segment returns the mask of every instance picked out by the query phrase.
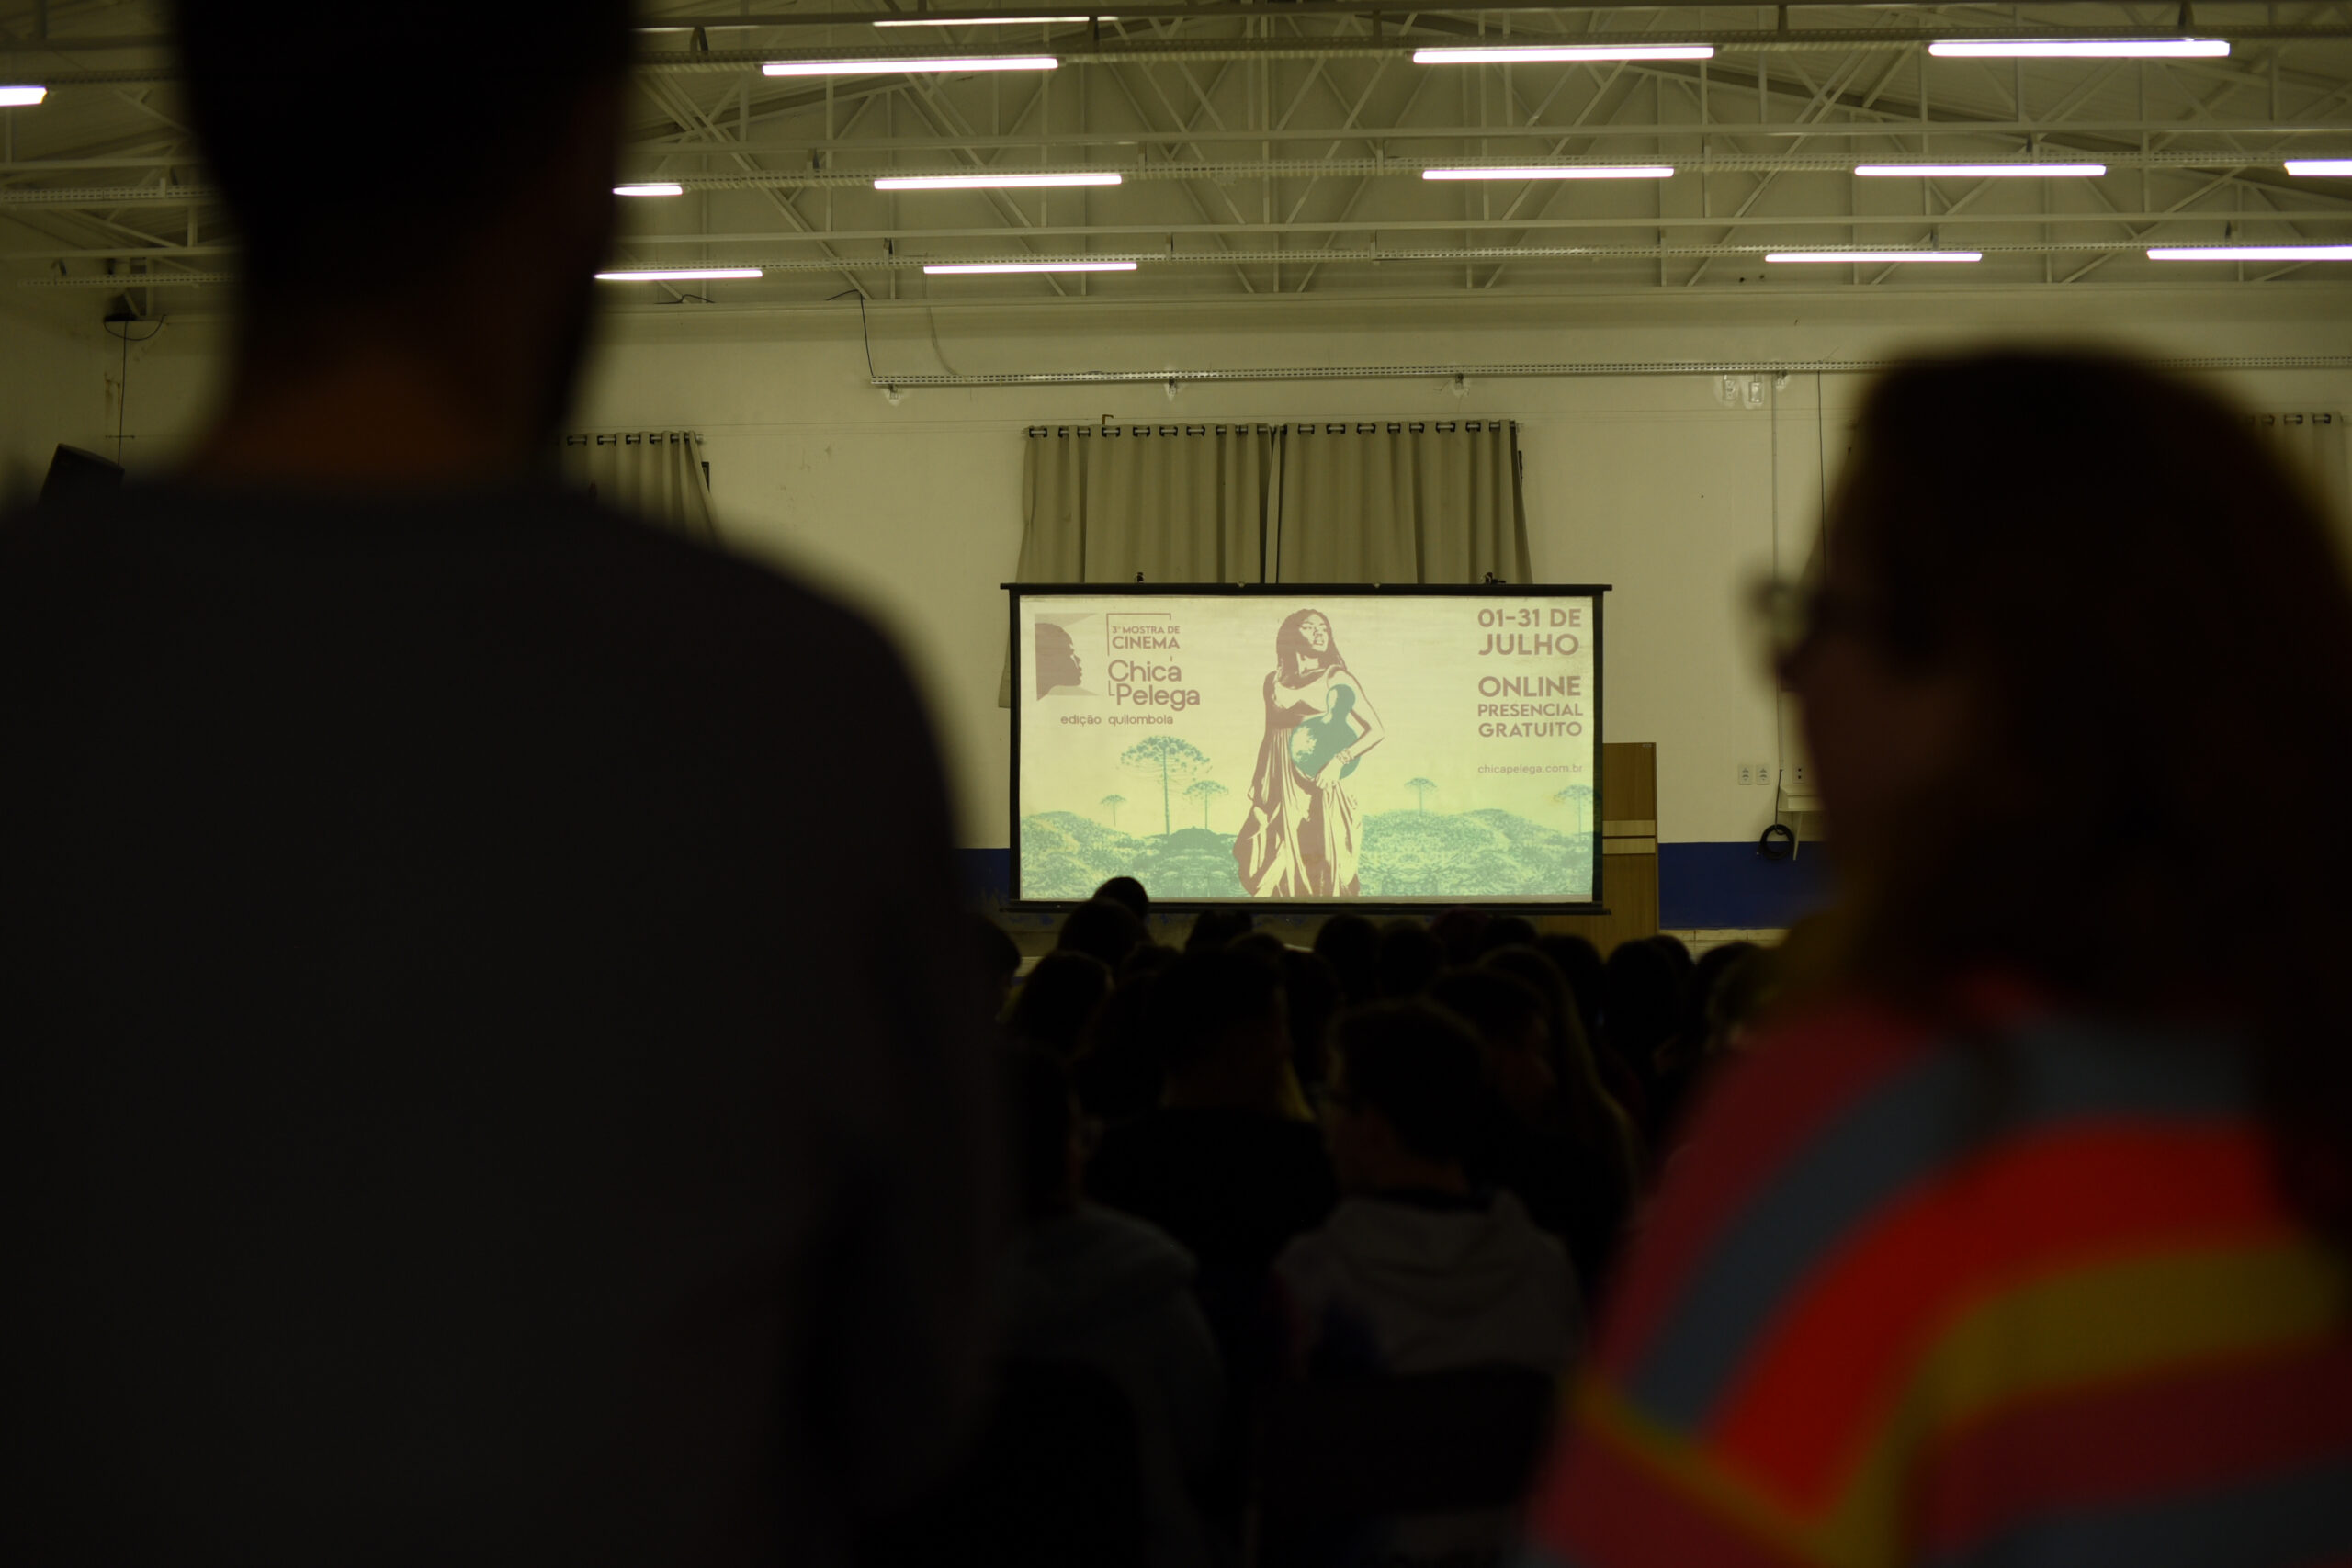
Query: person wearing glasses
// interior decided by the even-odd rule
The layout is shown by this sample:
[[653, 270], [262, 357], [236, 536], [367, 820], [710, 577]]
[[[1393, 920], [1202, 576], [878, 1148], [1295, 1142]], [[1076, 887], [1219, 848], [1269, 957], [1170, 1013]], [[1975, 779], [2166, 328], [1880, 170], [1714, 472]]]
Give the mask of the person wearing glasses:
[[1526, 1564], [2308, 1564], [2352, 1560], [2352, 1048], [2340, 996], [2352, 941], [2352, 840], [2336, 824], [2352, 763], [2352, 591], [2319, 511], [2217, 396], [2116, 359], [1999, 352], [1891, 373], [1864, 403], [1855, 457], [1826, 518], [1826, 574], [1808, 591], [1778, 593], [1782, 675], [1799, 696], [1836, 842], [1843, 907], [1790, 966], [1775, 1015], [1702, 1106], [1605, 1311], [1530, 1517]]

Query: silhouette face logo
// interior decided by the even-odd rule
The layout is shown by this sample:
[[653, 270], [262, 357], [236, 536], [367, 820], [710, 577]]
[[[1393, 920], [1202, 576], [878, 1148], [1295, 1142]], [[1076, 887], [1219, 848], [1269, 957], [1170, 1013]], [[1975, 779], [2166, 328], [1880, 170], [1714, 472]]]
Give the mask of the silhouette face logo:
[[1082, 665], [1069, 634], [1060, 626], [1040, 621], [1035, 627], [1035, 652], [1034, 666], [1036, 695], [1042, 697], [1057, 687], [1080, 685], [1083, 678]]

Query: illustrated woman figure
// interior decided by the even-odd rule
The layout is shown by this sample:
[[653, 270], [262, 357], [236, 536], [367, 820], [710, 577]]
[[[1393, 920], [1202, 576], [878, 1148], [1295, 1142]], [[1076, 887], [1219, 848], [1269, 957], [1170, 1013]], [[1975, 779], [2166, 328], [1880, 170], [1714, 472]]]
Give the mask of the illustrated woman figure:
[[1359, 894], [1360, 818], [1355, 802], [1342, 782], [1363, 754], [1378, 744], [1385, 732], [1355, 675], [1348, 670], [1327, 616], [1316, 609], [1296, 611], [1283, 621], [1276, 637], [1275, 665], [1263, 681], [1264, 735], [1250, 783], [1249, 816], [1234, 845], [1239, 878], [1247, 893], [1264, 897], [1352, 897]]

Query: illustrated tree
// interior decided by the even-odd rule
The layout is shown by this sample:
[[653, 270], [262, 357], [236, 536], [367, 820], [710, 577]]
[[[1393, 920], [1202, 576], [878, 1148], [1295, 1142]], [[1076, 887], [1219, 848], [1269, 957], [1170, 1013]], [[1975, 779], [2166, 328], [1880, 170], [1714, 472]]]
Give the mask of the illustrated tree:
[[1163, 838], [1172, 831], [1171, 793], [1206, 772], [1210, 760], [1197, 748], [1174, 735], [1152, 735], [1122, 751], [1120, 761], [1122, 767], [1148, 778], [1157, 778], [1161, 789], [1163, 803]]
[[1187, 797], [1199, 799], [1202, 807], [1204, 829], [1209, 827], [1208, 815], [1215, 799], [1229, 793], [1226, 786], [1211, 779], [1202, 779], [1191, 784], [1184, 792]]
[[1588, 784], [1571, 784], [1555, 793], [1551, 799], [1569, 806], [1575, 816], [1578, 831], [1588, 830], [1589, 825], [1588, 818], [1594, 792]]
[[1428, 794], [1440, 788], [1434, 782], [1423, 777], [1416, 777], [1407, 782], [1405, 787], [1415, 792], [1420, 811], [1426, 813], [1426, 801]]
[[1110, 808], [1113, 828], [1116, 828], [1118, 808], [1125, 803], [1125, 797], [1115, 793], [1102, 797], [1100, 803]]

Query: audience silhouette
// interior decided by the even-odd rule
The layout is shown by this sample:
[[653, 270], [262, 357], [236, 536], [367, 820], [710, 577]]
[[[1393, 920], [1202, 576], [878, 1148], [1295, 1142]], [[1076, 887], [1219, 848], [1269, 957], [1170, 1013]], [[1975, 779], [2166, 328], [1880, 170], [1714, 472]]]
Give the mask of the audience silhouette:
[[[0, 526], [0, 700], [10, 751], [0, 779], [0, 1218], [10, 1249], [0, 1358], [0, 1561], [26, 1564], [736, 1564], [842, 1562], [858, 1517], [914, 1495], [955, 1456], [980, 1407], [996, 1245], [987, 979], [956, 891], [948, 805], [922, 705], [891, 646], [864, 619], [803, 586], [559, 491], [546, 478], [613, 228], [616, 139], [628, 107], [632, 9], [616, 0], [412, 0], [386, 7], [182, 0], [180, 88], [242, 253], [233, 370], [222, 409], [177, 474]], [[288, 121], [288, 50], [335, 108], [332, 134]], [[859, 759], [853, 831], [838, 780], [808, 765], [819, 743]]]
[[[1775, 955], [1738, 955], [1682, 1016], [1731, 1066], [1695, 1109], [1611, 1297], [1532, 1518], [1531, 1564], [2324, 1562], [2352, 1553], [2352, 1377], [2344, 1247], [2352, 1237], [2352, 1074], [2335, 1000], [2352, 922], [2340, 905], [2352, 844], [2335, 833], [2260, 847], [2232, 841], [2230, 821], [2320, 822], [2352, 766], [2352, 589], [2324, 520], [2235, 415], [2211, 394], [2111, 359], [2014, 352], [1895, 370], [1871, 392], [1826, 528], [1826, 573], [1770, 596], [1783, 680], [1802, 698], [1811, 759], [1836, 825], [1844, 905]], [[1658, 1043], [1662, 958], [1611, 954], [1603, 1031], [1629, 1051]]]
[[1076, 1057], [1083, 1031], [1113, 988], [1112, 972], [1101, 960], [1085, 953], [1063, 949], [1047, 954], [1037, 963], [1020, 987], [1005, 1017], [1007, 1031], [1014, 1039], [1043, 1050], [1066, 1065]]
[[[1812, 578], [1764, 595], [1834, 822], [1844, 903], [1778, 948], [1642, 936], [1609, 952], [1517, 915], [1330, 916], [1303, 952], [1235, 906], [1200, 911], [1180, 952], [1155, 942], [1142, 883], [1106, 880], [1030, 969], [1003, 929], [956, 910], [945, 794], [915, 690], [875, 629], [814, 592], [541, 487], [536, 461], [572, 387], [593, 267], [607, 246], [629, 13], [612, 0], [494, 6], [534, 43], [522, 73], [451, 49], [473, 12], [441, 1], [300, 17], [356, 118], [381, 125], [426, 61], [464, 105], [353, 183], [253, 88], [288, 8], [185, 0], [187, 102], [246, 251], [234, 388], [179, 478], [0, 528], [1, 850], [12, 884], [0, 941], [9, 1305], [0, 1345], [0, 1560], [28, 1564], [908, 1564], [948, 1560], [1223, 1568], [1232, 1562], [1555, 1566], [2352, 1562], [2352, 1065], [2338, 1006], [2352, 840], [2327, 829], [2352, 766], [2352, 588], [2324, 517], [2215, 396], [2117, 359], [2015, 352], [1897, 369], [1871, 391]], [[1397, 1416], [1453, 1389], [1514, 1416], [1473, 1509], [1377, 1499], [1261, 1540], [1282, 1431], [1315, 1430], [1329, 1471], [1458, 1473], [1462, 1427]], [[803, 764], [810, 736], [856, 739], [868, 833], [823, 830], [835, 802]], [[332, 264], [365, 229], [381, 276], [356, 284]]]
[[[1144, 1562], [1163, 1568], [1216, 1561], [1193, 1494], [1213, 1461], [1224, 1416], [1223, 1368], [1218, 1352], [1192, 1292], [1194, 1259], [1162, 1231], [1141, 1220], [1080, 1200], [1086, 1139], [1061, 1062], [1043, 1051], [1013, 1046], [1008, 1054], [1009, 1094], [1023, 1228], [1014, 1240], [1000, 1291], [1004, 1358], [1080, 1362], [1106, 1372], [1128, 1401], [1136, 1424], [1145, 1530]], [[984, 1543], [966, 1541], [956, 1549], [968, 1554]]]

